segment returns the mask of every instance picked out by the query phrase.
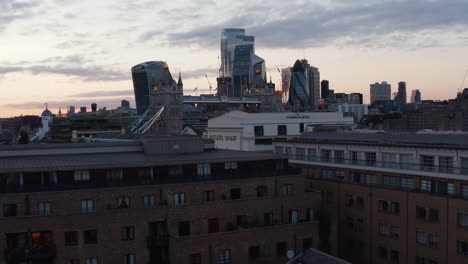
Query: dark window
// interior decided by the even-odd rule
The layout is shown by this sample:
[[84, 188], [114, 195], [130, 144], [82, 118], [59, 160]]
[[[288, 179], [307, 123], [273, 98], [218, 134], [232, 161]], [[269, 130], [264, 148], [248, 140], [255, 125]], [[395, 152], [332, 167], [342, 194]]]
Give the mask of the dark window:
[[17, 216], [17, 205], [15, 204], [4, 204], [3, 207], [3, 216], [6, 217], [12, 217]]
[[264, 127], [262, 126], [254, 126], [254, 132], [255, 136], [264, 136]]
[[272, 225], [273, 223], [273, 213], [264, 213], [264, 225]]
[[128, 197], [119, 197], [118, 200], [118, 208], [121, 209], [126, 209], [130, 208], [130, 198]]
[[278, 125], [277, 129], [278, 135], [279, 136], [286, 136], [287, 134], [287, 126], [285, 125]]
[[416, 256], [415, 260], [415, 264], [426, 264], [425, 259], [424, 257]]
[[210, 201], [214, 201], [215, 200], [214, 197], [214, 190], [210, 190], [208, 191], [204, 191], [204, 201], [206, 202]]
[[124, 240], [134, 240], [134, 227], [132, 226], [126, 226], [121, 228], [121, 239]]
[[388, 211], [388, 202], [384, 200], [379, 200], [379, 211], [386, 212]]
[[399, 251], [397, 250], [391, 250], [390, 253], [390, 257], [391, 261], [396, 262], [400, 261], [399, 260]]
[[418, 206], [416, 206], [416, 218], [419, 219], [425, 220], [426, 218], [426, 208]]
[[245, 215], [240, 215], [236, 216], [236, 225], [237, 225], [244, 228], [247, 227], [248, 219], [247, 221], [247, 216]]
[[257, 186], [257, 197], [263, 197], [267, 196], [267, 186]]
[[270, 138], [263, 138], [259, 139], [255, 139], [255, 145], [272, 145], [272, 139]]
[[439, 213], [438, 209], [436, 209], [430, 208], [429, 211], [429, 220], [434, 222], [438, 222], [439, 220]]
[[464, 241], [457, 240], [457, 253], [463, 255], [468, 255], [468, 242]]
[[356, 208], [363, 208], [364, 206], [364, 202], [362, 197], [360, 196], [356, 196]]
[[391, 213], [395, 214], [399, 214], [400, 211], [399, 202], [393, 202], [392, 200], [391, 205]]
[[201, 264], [201, 254], [197, 253], [198, 254], [191, 254], [189, 257], [189, 264]]
[[379, 255], [381, 258], [385, 258], [386, 259], [388, 255], [388, 251], [387, 248], [379, 247]]
[[97, 242], [98, 237], [97, 236], [97, 230], [85, 230], [83, 234], [84, 234], [84, 244], [96, 244]]
[[346, 207], [354, 207], [354, 199], [353, 195], [346, 195], [345, 197]]
[[230, 199], [241, 199], [241, 189], [239, 188], [234, 188], [230, 190]]
[[136, 261], [134, 260], [136, 259], [134, 254], [126, 254], [128, 255], [124, 255], [124, 263], [122, 264], [135, 264]]
[[219, 219], [217, 218], [210, 218], [212, 219], [208, 219], [208, 233], [215, 233], [219, 232]]
[[313, 246], [313, 242], [312, 238], [306, 238], [304, 239], [303, 240], [303, 252], [304, 252], [310, 248], [314, 247]]
[[258, 246], [250, 246], [249, 249], [249, 257], [253, 259], [255, 259], [259, 257], [260, 255], [260, 247]]
[[67, 246], [78, 245], [78, 232], [74, 231], [70, 232], [66, 232], [64, 233], [65, 241], [65, 245]]
[[183, 222], [179, 222], [179, 236], [190, 236], [190, 222], [188, 221], [181, 221]]
[[277, 256], [286, 256], [287, 250], [287, 246], [286, 242], [278, 242], [276, 245]]
[[303, 133], [304, 131], [304, 123], [300, 123], [299, 125], [299, 129], [300, 133]]

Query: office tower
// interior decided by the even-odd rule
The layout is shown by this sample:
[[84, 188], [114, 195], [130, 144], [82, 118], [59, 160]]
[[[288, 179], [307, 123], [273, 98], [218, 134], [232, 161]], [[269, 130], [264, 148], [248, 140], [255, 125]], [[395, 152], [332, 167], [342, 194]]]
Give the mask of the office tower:
[[292, 67], [289, 67], [281, 69], [282, 90], [283, 94], [283, 103], [287, 103], [289, 98], [290, 86], [291, 77], [292, 73]]
[[230, 97], [240, 97], [250, 93], [251, 86], [254, 80], [256, 84], [262, 83], [266, 84], [266, 68], [264, 59], [256, 55], [255, 54], [254, 36], [245, 36], [245, 29], [223, 29], [221, 35], [221, 59], [220, 80], [217, 82], [222, 84], [224, 82], [230, 83], [230, 85], [222, 86], [220, 90], [221, 94]]
[[320, 74], [318, 68], [311, 66], [306, 59], [302, 59], [301, 62], [303, 66], [305, 73], [307, 81], [307, 92], [309, 100], [310, 111], [318, 111], [318, 107], [320, 99]]
[[421, 94], [419, 90], [417, 89], [413, 90], [412, 89], [411, 99], [411, 103], [420, 103], [421, 101]]
[[121, 107], [130, 107], [130, 102], [126, 100], [122, 100], [121, 103]]
[[97, 104], [96, 103], [92, 103], [91, 106], [91, 108], [92, 112], [96, 112], [97, 110]]
[[322, 80], [321, 83], [321, 99], [327, 99], [329, 92], [329, 81], [327, 80]]
[[135, 66], [131, 68], [133, 81], [135, 97], [136, 106], [138, 115], [142, 115], [148, 108], [150, 104], [150, 94], [152, 89], [158, 82], [160, 78], [164, 71], [164, 67], [166, 63], [162, 61], [148, 61]]
[[406, 82], [399, 82], [398, 85], [398, 94], [396, 100], [401, 103], [407, 103], [406, 83]]
[[75, 106], [67, 106], [67, 116], [69, 117], [75, 114]]
[[359, 104], [363, 104], [363, 94], [361, 93], [351, 93], [352, 96], [357, 96], [359, 98], [358, 103]]
[[289, 93], [288, 106], [289, 110], [295, 112], [299, 111], [302, 112], [311, 110], [309, 97], [308, 94], [307, 78], [306, 77], [305, 70], [301, 61], [297, 60], [293, 66], [290, 84], [290, 89]]
[[387, 101], [391, 100], [391, 85], [384, 81], [379, 84], [378, 82], [375, 83], [370, 85], [370, 103], [373, 104], [374, 102], [381, 101]]

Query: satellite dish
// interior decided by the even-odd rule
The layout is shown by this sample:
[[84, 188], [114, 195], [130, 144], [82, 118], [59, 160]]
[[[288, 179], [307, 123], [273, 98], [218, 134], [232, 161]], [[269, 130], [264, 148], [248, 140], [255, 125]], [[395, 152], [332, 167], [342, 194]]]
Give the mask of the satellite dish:
[[293, 258], [295, 254], [294, 255], [294, 251], [290, 250], [288, 250], [287, 252], [287, 256], [290, 260], [291, 259]]

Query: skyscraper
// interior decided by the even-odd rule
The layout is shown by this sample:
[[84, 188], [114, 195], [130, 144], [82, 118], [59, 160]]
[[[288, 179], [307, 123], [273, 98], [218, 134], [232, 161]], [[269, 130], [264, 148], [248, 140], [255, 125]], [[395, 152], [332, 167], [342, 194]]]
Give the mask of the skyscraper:
[[299, 112], [310, 111], [310, 100], [308, 95], [308, 91], [307, 80], [304, 67], [303, 68], [303, 63], [299, 60], [297, 60], [292, 68], [292, 72], [290, 84], [290, 89], [289, 93], [288, 106], [289, 110], [294, 112], [299, 111]]
[[307, 80], [307, 94], [309, 99], [309, 103], [310, 109], [307, 111], [318, 111], [318, 107], [320, 100], [320, 74], [318, 68], [311, 66], [306, 59], [302, 59], [301, 62], [305, 71], [305, 73]]
[[411, 99], [411, 103], [420, 103], [421, 101], [421, 94], [419, 90], [417, 89], [413, 90], [412, 89]]
[[398, 83], [398, 93], [397, 98], [396, 98], [398, 102], [403, 103], [407, 103], [406, 83], [406, 82], [401, 81], [401, 82]]
[[245, 36], [245, 29], [223, 29], [221, 35], [221, 58], [220, 81], [232, 82], [232, 85], [228, 85], [222, 89], [221, 93], [230, 97], [240, 97], [250, 92], [251, 85], [255, 77], [257, 83], [260, 76], [266, 85], [266, 69], [264, 59], [255, 54], [254, 36]]
[[381, 101], [390, 101], [391, 99], [391, 85], [384, 81], [379, 84], [378, 82], [375, 83], [370, 85], [370, 103], [373, 104], [374, 102]]
[[322, 80], [321, 83], [321, 99], [326, 99], [328, 97], [329, 91], [329, 81], [327, 80]]
[[289, 67], [281, 69], [282, 90], [283, 94], [283, 103], [285, 104], [289, 101], [290, 84], [292, 72], [292, 67]]
[[131, 68], [133, 81], [135, 97], [135, 101], [138, 115], [143, 114], [148, 108], [150, 104], [150, 93], [153, 88], [159, 81], [164, 71], [164, 67], [166, 63], [162, 61], [148, 61], [135, 66]]

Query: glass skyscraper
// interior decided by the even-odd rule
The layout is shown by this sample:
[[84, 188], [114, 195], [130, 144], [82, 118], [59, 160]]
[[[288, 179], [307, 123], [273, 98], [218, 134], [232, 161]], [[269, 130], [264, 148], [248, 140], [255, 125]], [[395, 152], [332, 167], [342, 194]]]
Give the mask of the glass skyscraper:
[[151, 90], [158, 82], [163, 74], [166, 63], [162, 61], [148, 61], [135, 66], [131, 68], [134, 88], [136, 106], [138, 115], [143, 114], [148, 108], [150, 104], [150, 94]]
[[308, 94], [308, 82], [303, 64], [300, 60], [297, 60], [294, 65], [292, 69], [289, 94], [288, 105], [289, 110], [295, 112], [300, 111], [298, 112], [310, 111], [311, 109], [310, 102]]

